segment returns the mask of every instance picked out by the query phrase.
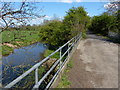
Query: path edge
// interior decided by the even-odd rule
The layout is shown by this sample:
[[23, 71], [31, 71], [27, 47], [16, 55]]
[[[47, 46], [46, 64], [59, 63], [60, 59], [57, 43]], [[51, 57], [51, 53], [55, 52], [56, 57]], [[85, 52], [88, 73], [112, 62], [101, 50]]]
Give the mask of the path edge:
[[65, 70], [67, 67], [68, 62], [69, 62], [74, 54], [74, 52], [75, 52], [77, 48], [80, 43], [81, 39], [75, 44], [74, 48], [71, 53], [69, 57], [66, 62], [57, 76], [50, 87], [51, 88], [57, 88], [58, 85], [61, 79], [62, 75], [63, 75]]

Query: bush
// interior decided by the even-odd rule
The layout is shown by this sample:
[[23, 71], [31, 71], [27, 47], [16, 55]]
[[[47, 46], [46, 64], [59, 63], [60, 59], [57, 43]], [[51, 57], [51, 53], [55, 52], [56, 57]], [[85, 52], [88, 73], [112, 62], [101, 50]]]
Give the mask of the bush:
[[40, 39], [43, 43], [46, 43], [55, 47], [55, 49], [64, 44], [68, 39], [65, 37], [68, 37], [65, 30], [63, 29], [63, 25], [61, 21], [54, 20], [52, 21], [51, 22], [47, 24], [42, 26], [40, 32], [39, 31]]
[[92, 19], [90, 27], [89, 25], [89, 30], [93, 32], [93, 33], [100, 34], [104, 36], [107, 36], [109, 31], [110, 31], [111, 27], [114, 26], [115, 18], [114, 16], [106, 14], [107, 13], [103, 13], [103, 14], [99, 16], [94, 16]]

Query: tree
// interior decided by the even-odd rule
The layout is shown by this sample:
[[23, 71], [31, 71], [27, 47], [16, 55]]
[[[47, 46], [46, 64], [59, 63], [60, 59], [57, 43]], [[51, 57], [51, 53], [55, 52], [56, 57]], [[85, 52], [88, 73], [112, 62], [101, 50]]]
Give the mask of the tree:
[[116, 20], [115, 18], [116, 21], [115, 20], [113, 27], [112, 25], [113, 29], [112, 27], [113, 30], [111, 31], [117, 30], [114, 32], [118, 33], [118, 39], [120, 43], [120, 0], [110, 0], [110, 3], [107, 4], [106, 7], [108, 13], [116, 17]]
[[114, 16], [110, 15], [107, 13], [103, 13], [102, 15], [98, 16], [94, 16], [92, 19], [91, 24], [89, 28], [89, 30], [95, 33], [96, 33], [106, 36], [108, 35], [109, 30], [111, 30], [112, 26], [116, 26], [115, 25], [116, 18]]
[[89, 17], [87, 16], [87, 12], [85, 11], [83, 7], [79, 7], [75, 8], [77, 7], [71, 7], [73, 8], [69, 9], [69, 11], [68, 11], [66, 16], [64, 18], [63, 22], [65, 29], [69, 32], [70, 36], [71, 37], [72, 37], [81, 32], [84, 32], [86, 29], [88, 25], [89, 21]]
[[117, 18], [116, 22], [118, 30], [118, 39], [120, 43], [120, 10], [118, 10], [117, 13]]
[[85, 31], [85, 30], [87, 27], [89, 21], [89, 17], [87, 16], [87, 12], [85, 11], [83, 7], [77, 7], [79, 8], [72, 7], [74, 8], [70, 9], [69, 10], [67, 13], [67, 14], [64, 19], [63, 22], [58, 20], [57, 19], [48, 21], [44, 23], [40, 31], [40, 35], [41, 39], [44, 43], [48, 43], [50, 45], [54, 46], [54, 50], [55, 49], [62, 45], [69, 40], [71, 40], [69, 39], [81, 32]]
[[49, 44], [50, 46], [54, 46], [54, 50], [55, 49], [64, 44], [67, 40], [66, 41], [67, 37], [66, 39], [66, 33], [64, 32], [66, 32], [63, 28], [63, 23], [61, 21], [55, 20], [51, 20], [50, 22], [46, 24], [41, 27], [40, 34], [39, 33], [40, 37], [40, 40], [44, 42], [45, 43]]
[[117, 13], [117, 18], [118, 28], [120, 31], [120, 10], [118, 10]]
[[17, 25], [22, 25], [20, 24], [25, 25], [26, 25], [29, 20], [35, 18], [41, 18], [42, 16], [40, 12], [42, 9], [37, 9], [35, 3], [31, 2], [26, 2], [26, 0], [22, 1], [24, 2], [17, 2], [19, 3], [15, 2], [1, 2], [0, 5], [0, 13], [1, 11], [0, 16], [0, 27], [1, 25], [3, 29], [5, 29], [11, 26], [13, 27]]

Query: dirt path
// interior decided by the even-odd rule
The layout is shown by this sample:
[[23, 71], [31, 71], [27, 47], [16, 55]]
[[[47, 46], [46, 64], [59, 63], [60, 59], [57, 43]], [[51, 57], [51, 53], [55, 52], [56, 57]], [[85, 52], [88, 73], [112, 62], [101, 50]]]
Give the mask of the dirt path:
[[72, 69], [68, 73], [68, 78], [71, 83], [70, 88], [118, 88], [118, 45], [113, 43], [108, 42], [96, 39], [85, 39], [87, 40], [82, 40], [78, 46], [77, 49], [72, 58], [73, 61], [74, 59], [74, 64]]

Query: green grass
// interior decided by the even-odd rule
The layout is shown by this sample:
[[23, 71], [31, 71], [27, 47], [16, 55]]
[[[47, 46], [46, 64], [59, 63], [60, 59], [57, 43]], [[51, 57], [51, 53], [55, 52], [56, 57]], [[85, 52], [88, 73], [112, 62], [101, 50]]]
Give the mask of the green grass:
[[2, 55], [9, 55], [12, 51], [13, 53], [14, 48], [6, 46], [7, 45], [3, 45], [2, 48]]
[[68, 64], [67, 65], [67, 69], [71, 69], [73, 66], [73, 60], [70, 60]]
[[82, 32], [82, 39], [86, 39], [87, 37], [87, 36], [86, 32]]
[[69, 87], [71, 83], [68, 79], [67, 72], [71, 71], [70, 70], [73, 66], [73, 60], [70, 60], [68, 64], [67, 63], [67, 68], [65, 69], [64, 74], [63, 74], [59, 83], [57, 87], [58, 88], [68, 88]]
[[64, 74], [63, 74], [61, 78], [61, 82], [59, 84], [57, 88], [68, 88], [71, 83], [70, 82], [68, 79], [68, 76]]
[[[15, 31], [4, 31], [1, 33], [0, 33], [2, 36], [2, 43], [9, 43], [13, 45], [17, 45], [17, 47], [19, 47], [26, 46], [39, 41], [39, 34], [38, 36], [39, 32], [37, 31], [17, 31], [13, 30]], [[6, 55], [10, 54], [13, 50], [14, 49], [8, 46], [3, 45], [2, 48], [2, 54], [3, 56]]]
[[21, 42], [19, 41], [24, 42], [32, 42], [33, 40], [37, 41], [39, 39], [38, 32], [36, 31], [4, 31], [0, 34], [2, 34], [2, 43], [6, 43], [5, 42], [9, 43], [18, 41]]
[[[49, 56], [50, 54], [54, 52], [54, 50], [46, 50], [44, 56], [45, 57]], [[53, 58], [58, 59], [60, 58], [60, 53], [59, 52], [55, 53], [52, 57], [51, 55], [51, 58], [55, 59]]]

